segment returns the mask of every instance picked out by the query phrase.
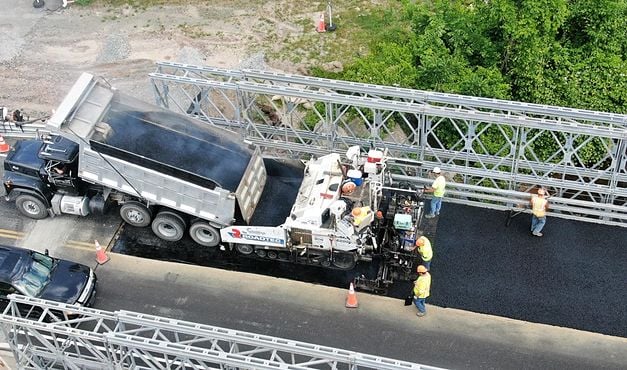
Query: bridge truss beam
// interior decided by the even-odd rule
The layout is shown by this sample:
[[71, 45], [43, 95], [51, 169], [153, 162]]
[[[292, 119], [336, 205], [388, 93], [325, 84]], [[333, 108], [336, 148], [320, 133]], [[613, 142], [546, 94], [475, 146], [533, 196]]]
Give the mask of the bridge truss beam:
[[[159, 62], [155, 73], [150, 74], [158, 104], [239, 133], [242, 137], [277, 155], [306, 156], [331, 152], [343, 152], [352, 145], [358, 145], [367, 150], [373, 147], [384, 148], [394, 157], [414, 160], [416, 165], [396, 167], [397, 172], [409, 182], [421, 182], [433, 166], [440, 166], [449, 175], [452, 185], [460, 188], [448, 199], [454, 202], [498, 209], [514, 209], [529, 197], [529, 191], [543, 185], [553, 196], [554, 214], [562, 217], [627, 227], [627, 115], [382, 86], [253, 70], [232, 70], [165, 62]], [[514, 199], [497, 199], [483, 196], [493, 190], [515, 191]]]
[[303, 370], [310, 369], [417, 369], [434, 370], [438, 368], [350, 351], [252, 333], [127, 311], [110, 312], [10, 294], [8, 305], [0, 316], [0, 327], [13, 352], [18, 368], [23, 369], [196, 369], [299, 369]]

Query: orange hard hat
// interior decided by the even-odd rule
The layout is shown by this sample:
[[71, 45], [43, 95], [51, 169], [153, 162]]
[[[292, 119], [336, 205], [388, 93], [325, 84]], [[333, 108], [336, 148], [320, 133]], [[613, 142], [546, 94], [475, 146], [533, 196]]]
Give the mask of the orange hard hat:
[[383, 217], [383, 212], [379, 210], [376, 212], [376, 216], [378, 219], [382, 219]]
[[428, 271], [426, 267], [423, 265], [419, 265], [417, 268], [417, 272], [420, 273], [426, 273]]
[[415, 243], [417, 246], [421, 246], [424, 245], [424, 241], [423, 237], [421, 237], [417, 239]]
[[359, 208], [354, 208], [352, 211], [352, 215], [355, 216], [359, 216], [361, 213], [361, 209]]

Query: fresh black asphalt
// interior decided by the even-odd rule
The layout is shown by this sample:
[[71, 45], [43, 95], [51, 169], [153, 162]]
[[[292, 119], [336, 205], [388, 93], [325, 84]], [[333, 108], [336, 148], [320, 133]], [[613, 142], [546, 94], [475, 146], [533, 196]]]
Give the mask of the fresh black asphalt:
[[[530, 215], [522, 214], [514, 217], [510, 225], [506, 226], [507, 213], [460, 205], [445, 203], [440, 217], [426, 224], [427, 229], [437, 221], [437, 235], [434, 239], [434, 258], [431, 266], [432, 280], [431, 297], [426, 301], [434, 305], [589, 331], [627, 338], [627, 228], [615, 227], [549, 217], [543, 238], [532, 237], [529, 231]], [[126, 226], [114, 247], [114, 252], [261, 274], [345, 288], [356, 275], [372, 273], [367, 266], [359, 265], [352, 271], [336, 271], [273, 261], [263, 261], [226, 254], [214, 248], [200, 248], [186, 237], [180, 242], [167, 244], [157, 239], [148, 228], [137, 229]], [[390, 291], [390, 295], [400, 298], [409, 290], [409, 284], [405, 283]]]
[[[507, 213], [479, 208], [445, 203], [440, 217], [426, 221], [422, 228], [433, 243], [434, 255], [431, 266], [433, 284], [427, 303], [435, 305], [606, 334], [627, 337], [627, 228], [609, 226], [550, 217], [541, 238], [532, 236], [529, 230], [531, 217], [527, 214], [517, 215], [506, 227]], [[376, 274], [376, 266], [361, 263], [352, 271], [337, 271], [276, 261], [264, 261], [194, 244], [188, 236], [175, 243], [161, 241], [152, 234], [149, 228], [138, 229], [125, 225], [113, 248], [115, 252], [138, 256], [255, 273], [344, 288], [358, 275], [373, 278]], [[275, 197], [262, 197], [254, 224], [270, 226], [280, 224], [288, 214], [302, 175], [302, 169], [295, 167], [284, 167], [273, 162], [268, 168], [268, 188], [264, 193], [280, 194], [279, 198]], [[399, 282], [388, 291], [389, 296], [403, 298], [411, 289], [411, 282]]]
[[627, 228], [608, 226], [549, 217], [541, 238], [530, 235], [530, 214], [521, 214], [514, 217], [510, 225], [506, 226], [507, 213], [467, 206], [445, 203], [439, 221], [432, 265], [432, 291], [427, 303], [527, 321], [567, 327], [623, 337], [627, 337]]

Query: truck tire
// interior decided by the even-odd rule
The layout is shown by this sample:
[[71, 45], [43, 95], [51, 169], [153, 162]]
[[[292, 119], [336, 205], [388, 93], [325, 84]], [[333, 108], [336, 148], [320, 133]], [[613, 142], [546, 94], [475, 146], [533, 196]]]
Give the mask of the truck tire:
[[235, 247], [238, 252], [243, 255], [249, 255], [253, 253], [255, 251], [254, 246], [247, 244], [237, 244], [236, 247]]
[[155, 235], [157, 235], [160, 239], [173, 242], [178, 241], [184, 236], [186, 226], [184, 220], [179, 216], [171, 212], [160, 212], [155, 217], [152, 223], [152, 229]]
[[151, 224], [152, 216], [152, 212], [144, 204], [137, 202], [127, 202], [122, 205], [120, 209], [120, 215], [123, 220], [127, 223], [132, 226], [139, 227], [145, 227]]
[[21, 214], [27, 217], [34, 219], [43, 219], [48, 217], [48, 213], [47, 208], [44, 202], [38, 198], [34, 196], [26, 194], [22, 194], [17, 197], [15, 202], [18, 209]]
[[208, 223], [204, 221], [195, 221], [191, 226], [189, 230], [189, 234], [192, 239], [198, 244], [202, 246], [209, 247], [215, 247], [220, 243], [221, 239], [219, 230]]

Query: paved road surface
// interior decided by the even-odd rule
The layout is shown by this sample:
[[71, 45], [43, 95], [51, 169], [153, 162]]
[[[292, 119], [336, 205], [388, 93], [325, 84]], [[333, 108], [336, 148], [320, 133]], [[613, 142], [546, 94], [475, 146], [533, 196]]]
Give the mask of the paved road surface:
[[405, 307], [400, 300], [358, 293], [360, 307], [356, 309], [344, 309], [346, 290], [245, 273], [156, 261], [139, 260], [134, 257], [112, 254], [110, 262], [97, 268], [100, 286], [96, 307], [109, 310], [126, 309], [235, 329], [260, 333], [448, 368], [559, 369], [619, 368], [627, 362], [627, 339], [461, 311], [429, 306], [429, 314], [424, 318], [416, 318], [414, 306]]
[[[429, 315], [423, 319], [415, 318], [413, 307], [405, 307], [396, 299], [360, 294], [360, 308], [355, 310], [344, 309], [345, 290], [246, 273], [140, 259], [113, 253], [111, 261], [97, 268], [101, 286], [95, 307], [109, 310], [126, 309], [310, 342], [442, 367], [461, 368], [622, 368], [627, 361], [627, 339], [545, 325], [535, 324], [447, 308], [429, 306]], [[550, 318], [579, 303], [578, 290], [566, 289], [582, 281], [572, 267], [585, 265], [587, 255], [589, 265], [609, 271], [607, 284], [615, 290], [605, 288], [601, 279], [592, 281], [590, 286], [617, 295], [596, 306], [593, 314], [624, 330], [624, 311], [615, 316], [598, 316], [607, 309], [618, 310], [625, 306], [619, 284], [624, 271], [614, 269], [625, 260], [621, 247], [626, 230], [550, 219], [544, 239], [527, 238], [525, 218], [516, 218], [509, 228], [504, 228], [504, 214], [447, 204], [439, 223], [439, 234], [435, 241], [434, 284], [430, 303], [438, 304], [445, 299], [449, 308], [459, 301], [470, 305], [475, 294], [468, 294], [474, 282], [483, 282], [482, 277], [498, 276], [504, 284], [474, 284], [484, 289], [477, 301], [492, 309], [502, 307], [493, 301], [521, 304], [515, 313], [535, 315], [534, 305], [525, 305], [526, 299], [515, 299], [519, 290], [537, 286], [524, 278], [529, 262], [535, 262], [542, 274], [555, 270], [556, 278], [542, 278], [538, 290], [557, 291], [564, 300], [556, 299], [550, 302], [558, 306], [543, 306]], [[112, 245], [117, 216], [80, 218], [67, 216], [36, 222], [19, 217], [12, 205], [4, 202], [0, 205], [0, 242], [40, 249], [51, 247], [52, 254], [95, 266], [92, 239], [99, 239], [103, 245]], [[612, 242], [607, 248], [592, 247], [597, 238]], [[484, 266], [479, 272], [467, 267], [478, 263]], [[563, 227], [568, 228], [568, 233], [550, 233]], [[546, 288], [560, 281], [558, 288]], [[540, 259], [538, 251], [546, 252]], [[584, 250], [578, 243], [589, 246]]]
[[530, 215], [517, 215], [509, 227], [505, 227], [506, 213], [446, 203], [439, 221], [432, 266], [433, 283], [432, 304], [524, 320], [620, 336], [627, 338], [627, 228], [615, 227], [549, 217], [542, 239], [530, 235]]
[[[506, 213], [446, 203], [446, 210], [439, 219], [428, 221], [429, 225], [438, 221], [437, 235], [434, 241], [434, 257], [432, 265], [433, 287], [430, 302], [435, 305], [547, 324], [627, 337], [627, 295], [624, 290], [627, 279], [627, 228], [613, 227], [554, 218], [549, 219], [543, 238], [532, 237], [528, 231], [529, 215], [516, 216], [509, 227], [505, 227]], [[344, 288], [357, 274], [375, 274], [362, 265], [353, 271], [339, 272], [274, 262], [227, 258], [219, 251], [202, 250], [190, 241], [177, 242], [175, 246], [160, 241], [147, 229], [135, 229], [126, 227], [114, 247], [115, 251], [143, 257], [178, 261], [212, 267], [219, 267], [274, 276]], [[410, 289], [407, 285], [397, 284], [389, 293], [398, 298]]]

